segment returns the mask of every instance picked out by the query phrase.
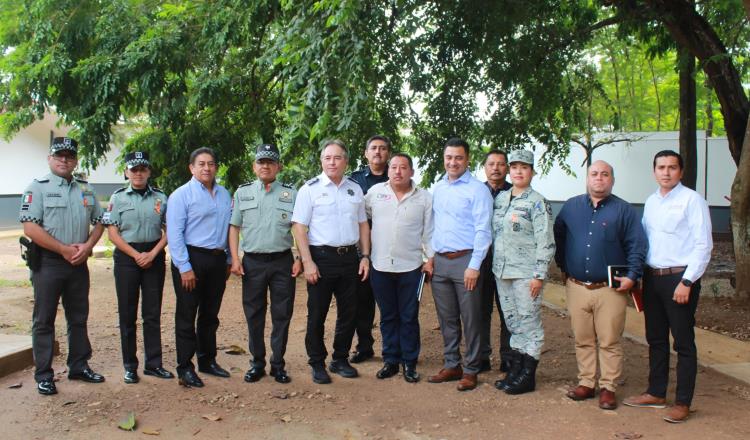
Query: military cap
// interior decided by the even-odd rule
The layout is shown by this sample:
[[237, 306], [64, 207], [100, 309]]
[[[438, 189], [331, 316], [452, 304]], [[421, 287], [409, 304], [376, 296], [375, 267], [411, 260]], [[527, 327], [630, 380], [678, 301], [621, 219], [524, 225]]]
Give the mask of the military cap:
[[518, 162], [525, 163], [529, 165], [534, 166], [534, 157], [533, 152], [526, 150], [515, 150], [511, 151], [508, 155], [508, 163], [510, 164], [514, 162]]
[[124, 159], [128, 170], [138, 166], [143, 166], [150, 167], [149, 156], [148, 152], [135, 151], [137, 152], [131, 152], [126, 154]]
[[78, 142], [74, 139], [67, 137], [55, 137], [50, 147], [50, 154], [54, 154], [63, 151], [69, 151], [76, 155], [77, 155]]
[[256, 153], [255, 160], [258, 161], [262, 159], [269, 159], [279, 163], [280, 159], [280, 154], [279, 150], [276, 145], [272, 144], [262, 144], [256, 149]]

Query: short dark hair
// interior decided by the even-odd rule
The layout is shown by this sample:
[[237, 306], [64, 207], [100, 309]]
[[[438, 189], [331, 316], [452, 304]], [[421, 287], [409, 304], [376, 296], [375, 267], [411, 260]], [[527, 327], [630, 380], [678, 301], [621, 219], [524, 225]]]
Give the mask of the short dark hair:
[[369, 148], [370, 143], [375, 140], [380, 140], [384, 142], [385, 142], [389, 151], [390, 152], [392, 148], [392, 144], [389, 138], [383, 135], [378, 134], [371, 137], [366, 141], [365, 146], [366, 149]]
[[482, 164], [485, 164], [488, 159], [491, 155], [502, 155], [505, 159], [506, 163], [508, 161], [508, 157], [506, 152], [498, 149], [493, 149], [486, 153], [486, 154], [483, 161], [482, 160]]
[[681, 171], [684, 167], [684, 162], [682, 156], [678, 153], [672, 150], [662, 150], [657, 153], [654, 157], [653, 162], [653, 168], [656, 169], [656, 162], [658, 158], [665, 157], [676, 157], [678, 161], [678, 164]]
[[392, 160], [397, 157], [401, 157], [406, 159], [408, 163], [411, 170], [414, 170], [412, 158], [407, 154], [405, 153], [394, 153], [390, 158], [388, 162], [389, 166]]
[[197, 157], [198, 156], [202, 154], [207, 154], [211, 155], [214, 162], [218, 162], [216, 154], [214, 150], [208, 147], [200, 147], [191, 152], [190, 157], [190, 164], [194, 164]]
[[444, 148], [444, 152], [449, 147], [462, 147], [464, 150], [467, 157], [470, 155], [468, 142], [458, 137], [454, 137], [447, 140]]

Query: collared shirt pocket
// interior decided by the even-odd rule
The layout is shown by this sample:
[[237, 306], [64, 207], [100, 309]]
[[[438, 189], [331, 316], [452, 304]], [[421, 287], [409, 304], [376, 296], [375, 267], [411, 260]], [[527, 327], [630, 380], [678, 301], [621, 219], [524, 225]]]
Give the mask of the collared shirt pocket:
[[243, 224], [245, 225], [254, 223], [259, 220], [259, 204], [258, 200], [254, 199], [248, 200], [240, 200], [239, 205], [239, 209], [242, 213]]
[[291, 227], [291, 220], [293, 211], [291, 206], [276, 206], [276, 217], [279, 224], [287, 227]]

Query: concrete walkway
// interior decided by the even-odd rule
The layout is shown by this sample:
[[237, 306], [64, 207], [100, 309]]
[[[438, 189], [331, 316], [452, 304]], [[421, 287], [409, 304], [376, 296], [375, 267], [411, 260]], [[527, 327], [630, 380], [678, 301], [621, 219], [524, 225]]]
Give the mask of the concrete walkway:
[[[744, 382], [750, 385], [750, 342], [742, 341], [720, 334], [695, 327], [698, 360], [700, 364]], [[638, 312], [632, 307], [628, 307], [627, 312], [625, 330], [625, 336], [646, 345], [644, 315]], [[544, 289], [544, 301], [549, 307], [566, 310], [566, 298], [564, 286], [558, 284], [546, 283]]]

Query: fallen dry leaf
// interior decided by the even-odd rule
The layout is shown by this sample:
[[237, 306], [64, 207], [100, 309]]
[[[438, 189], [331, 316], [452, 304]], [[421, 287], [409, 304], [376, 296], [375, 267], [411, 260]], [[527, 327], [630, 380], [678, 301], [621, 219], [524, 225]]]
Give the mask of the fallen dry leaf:
[[642, 434], [635, 432], [620, 432], [615, 434], [615, 438], [625, 440], [634, 440], [642, 438], [643, 436]]
[[149, 428], [142, 430], [142, 433], [148, 435], [156, 436], [160, 435], [160, 430], [158, 429], [147, 429]]
[[287, 414], [287, 415], [282, 416], [281, 419], [283, 422], [288, 423], [292, 421], [292, 417], [291, 416]]
[[230, 345], [230, 347], [224, 352], [231, 355], [240, 355], [247, 354], [247, 351], [241, 347], [237, 345]]
[[22, 382], [20, 382], [8, 386], [7, 388], [11, 389], [15, 389], [23, 387], [22, 386]]
[[203, 418], [210, 421], [219, 421], [223, 418], [221, 416], [214, 414], [205, 414], [201, 416]]

